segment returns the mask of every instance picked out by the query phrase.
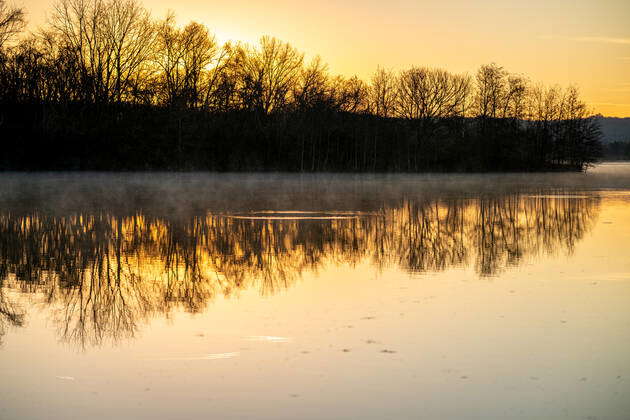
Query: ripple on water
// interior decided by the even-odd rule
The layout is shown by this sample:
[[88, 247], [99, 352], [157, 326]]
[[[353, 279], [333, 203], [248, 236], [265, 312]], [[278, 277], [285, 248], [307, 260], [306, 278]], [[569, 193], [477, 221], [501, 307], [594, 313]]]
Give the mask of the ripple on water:
[[376, 213], [356, 211], [267, 211], [261, 211], [230, 214], [223, 214], [222, 217], [233, 219], [256, 220], [332, 220], [357, 219], [363, 217], [374, 216], [378, 215]]

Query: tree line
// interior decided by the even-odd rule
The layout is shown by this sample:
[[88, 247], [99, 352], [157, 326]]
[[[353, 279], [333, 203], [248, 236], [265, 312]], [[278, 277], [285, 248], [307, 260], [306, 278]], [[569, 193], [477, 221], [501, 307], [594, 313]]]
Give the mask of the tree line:
[[603, 156], [608, 160], [630, 160], [630, 140], [624, 141], [620, 141], [618, 140], [605, 144], [603, 148]]
[[583, 170], [601, 155], [599, 125], [591, 116], [576, 87], [541, 86], [494, 63], [481, 66], [474, 76], [419, 65], [397, 72], [378, 67], [368, 82], [359, 78], [332, 75], [320, 56], [306, 62], [303, 54], [288, 43], [264, 35], [257, 45], [229, 42], [221, 45], [207, 27], [195, 21], [179, 27], [172, 12], [157, 20], [136, 0], [61, 0], [54, 4], [47, 23], [32, 34], [20, 36], [25, 24], [24, 12], [0, 0], [0, 132], [3, 138], [4, 157], [0, 158], [0, 169], [130, 169], [320, 171], [400, 171]]

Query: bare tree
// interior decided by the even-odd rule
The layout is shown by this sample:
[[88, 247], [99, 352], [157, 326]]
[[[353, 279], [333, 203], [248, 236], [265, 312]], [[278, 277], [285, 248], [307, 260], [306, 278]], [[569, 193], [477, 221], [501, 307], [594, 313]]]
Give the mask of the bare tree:
[[20, 8], [8, 5], [5, 0], [0, 0], [0, 51], [8, 41], [9, 41], [23, 29], [25, 25], [25, 16], [23, 10]]
[[194, 107], [201, 105], [201, 101], [203, 97], [203, 88], [204, 75], [208, 68], [214, 61], [218, 51], [218, 47], [214, 38], [206, 27], [196, 22], [191, 22], [181, 31], [181, 44], [183, 51], [184, 88], [187, 95], [189, 106]]
[[82, 70], [81, 79], [85, 90], [90, 92], [93, 101], [100, 102], [114, 101], [121, 102], [128, 91], [130, 83], [147, 62], [154, 38], [152, 25], [147, 11], [135, 0], [61, 0], [55, 7], [50, 22], [51, 30], [69, 50], [73, 52]]
[[117, 102], [121, 102], [124, 95], [128, 93], [129, 83], [142, 66], [147, 64], [152, 51], [151, 46], [154, 41], [154, 29], [147, 10], [143, 8], [137, 0], [108, 0], [106, 4], [106, 12], [104, 16], [104, 29], [105, 44], [110, 50], [107, 54], [111, 56], [111, 62], [107, 63], [106, 70], [108, 89], [111, 93], [110, 97]]
[[476, 116], [485, 117], [496, 118], [500, 116], [500, 111], [504, 109], [502, 105], [504, 102], [504, 98], [506, 87], [506, 81], [508, 73], [502, 67], [493, 63], [488, 65], [484, 65], [477, 71], [476, 80], [475, 110]]
[[111, 60], [102, 30], [105, 10], [105, 6], [102, 0], [62, 0], [54, 5], [54, 9], [49, 24], [50, 30], [63, 45], [72, 53], [80, 68], [77, 80], [85, 94], [87, 100], [96, 102], [104, 99], [105, 93], [103, 83], [106, 78], [106, 72], [105, 68]]
[[467, 76], [452, 74], [444, 70], [421, 67], [414, 67], [401, 73], [397, 82], [396, 113], [399, 117], [411, 119], [445, 118], [464, 114], [467, 105], [467, 101], [470, 91], [470, 80]]
[[379, 67], [372, 77], [371, 84], [369, 90], [369, 99], [371, 112], [380, 117], [389, 117], [393, 116], [396, 102], [396, 77], [392, 71], [389, 71]]
[[293, 91], [293, 100], [298, 108], [305, 109], [310, 109], [325, 105], [329, 105], [332, 99], [330, 95], [328, 70], [327, 65], [323, 62], [319, 56], [316, 56], [309, 65], [301, 70], [299, 79]]
[[42, 30], [31, 39], [28, 39], [23, 42], [25, 44], [29, 43], [41, 58], [40, 60], [42, 75], [42, 81], [44, 93], [42, 100], [50, 102], [65, 103], [76, 101], [83, 101], [85, 98], [85, 92], [82, 88], [82, 84], [77, 82], [81, 80], [81, 69], [73, 51], [69, 49], [60, 41], [58, 36], [52, 32], [47, 30]]
[[562, 108], [562, 89], [558, 86], [546, 87], [540, 84], [539, 84], [531, 88], [529, 96], [528, 94], [527, 115], [528, 119], [544, 124], [555, 120], [559, 118]]
[[157, 25], [156, 44], [155, 49], [154, 60], [159, 69], [159, 89], [158, 94], [161, 94], [160, 102], [167, 104], [175, 104], [183, 85], [182, 78], [183, 73], [181, 69], [183, 58], [183, 52], [179, 45], [180, 41], [180, 32], [175, 25], [175, 15], [170, 11], [166, 18]]
[[339, 110], [352, 113], [363, 113], [367, 111], [368, 107], [368, 85], [356, 76], [346, 79], [340, 76], [334, 79], [333, 93], [335, 102], [335, 107]]
[[562, 118], [568, 120], [574, 120], [579, 119], [586, 118], [588, 114], [588, 110], [586, 104], [580, 99], [580, 95], [579, 90], [576, 86], [569, 86], [565, 91], [562, 107], [563, 109], [562, 114]]
[[242, 48], [240, 61], [241, 71], [241, 79], [243, 83], [243, 100], [248, 107], [259, 110], [267, 114], [282, 108], [287, 105], [289, 94], [293, 89], [299, 78], [303, 62], [303, 55], [290, 45], [275, 38], [265, 36], [261, 38], [259, 48]]
[[161, 73], [160, 78], [163, 98], [163, 102], [172, 105], [177, 103], [188, 107], [197, 107], [206, 102], [206, 96], [204, 82], [205, 74], [217, 55], [218, 48], [214, 38], [205, 26], [195, 22], [191, 22], [182, 29], [175, 28], [175, 19], [173, 14], [169, 13], [163, 22], [158, 24], [156, 50], [153, 58]]
[[214, 60], [213, 65], [207, 72], [205, 80], [205, 95], [204, 106], [211, 110], [219, 112], [227, 112], [235, 109], [239, 109], [242, 105], [240, 99], [239, 90], [240, 60], [242, 56], [241, 52], [242, 48], [239, 44], [234, 45], [228, 41], [219, 51]]
[[509, 75], [507, 81], [505, 96], [503, 100], [503, 109], [502, 118], [523, 119], [525, 112], [525, 108], [528, 91], [528, 82], [524, 77], [517, 75]]

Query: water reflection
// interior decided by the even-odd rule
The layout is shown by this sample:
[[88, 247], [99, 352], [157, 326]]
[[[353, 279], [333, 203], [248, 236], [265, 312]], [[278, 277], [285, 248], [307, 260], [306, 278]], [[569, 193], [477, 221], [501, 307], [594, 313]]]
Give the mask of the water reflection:
[[21, 327], [24, 323], [24, 314], [21, 308], [10, 300], [5, 294], [4, 289], [0, 286], [0, 347], [3, 342], [3, 338], [9, 327]]
[[315, 272], [327, 264], [340, 263], [354, 265], [367, 260], [379, 268], [394, 266], [415, 273], [438, 271], [460, 266], [473, 266], [479, 276], [492, 276], [531, 257], [556, 252], [569, 253], [592, 225], [598, 212], [599, 200], [593, 196], [506, 194], [471, 199], [445, 198], [404, 199], [368, 212], [305, 212], [205, 213], [171, 216], [142, 212], [123, 214], [113, 211], [80, 211], [66, 216], [39, 210], [4, 210], [0, 215], [0, 339], [10, 326], [22, 326], [25, 313], [8, 295], [15, 292], [41, 295], [61, 340], [80, 347], [95, 346], [132, 337], [147, 320], [158, 315], [166, 316], [181, 308], [192, 313], [200, 312], [218, 295], [229, 296], [252, 287], [268, 295], [291, 286], [307, 272]]

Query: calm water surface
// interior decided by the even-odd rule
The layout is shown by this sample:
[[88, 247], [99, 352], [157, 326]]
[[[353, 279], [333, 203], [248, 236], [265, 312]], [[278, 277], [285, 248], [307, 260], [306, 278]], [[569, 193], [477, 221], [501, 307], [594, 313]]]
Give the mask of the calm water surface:
[[157, 174], [0, 174], [0, 419], [571, 419], [629, 419], [630, 413], [630, 164], [603, 164], [586, 174], [357, 176]]

